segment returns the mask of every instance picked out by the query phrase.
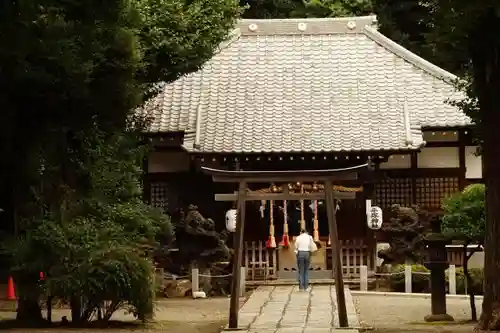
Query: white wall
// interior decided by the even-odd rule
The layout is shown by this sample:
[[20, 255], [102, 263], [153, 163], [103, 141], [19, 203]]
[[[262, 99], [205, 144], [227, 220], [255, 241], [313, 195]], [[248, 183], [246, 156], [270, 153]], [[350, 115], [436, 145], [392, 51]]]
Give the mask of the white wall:
[[438, 148], [423, 148], [421, 152], [418, 155], [418, 168], [459, 168], [459, 162], [458, 147], [440, 147]]
[[148, 173], [173, 172], [178, 172], [189, 171], [190, 159], [188, 154], [184, 152], [153, 152], [149, 155], [148, 164]]
[[475, 154], [477, 149], [477, 146], [467, 146], [465, 150], [465, 155], [466, 155], [465, 159], [466, 163], [466, 178], [469, 179], [475, 179], [482, 178], [482, 161], [480, 156], [476, 156]]

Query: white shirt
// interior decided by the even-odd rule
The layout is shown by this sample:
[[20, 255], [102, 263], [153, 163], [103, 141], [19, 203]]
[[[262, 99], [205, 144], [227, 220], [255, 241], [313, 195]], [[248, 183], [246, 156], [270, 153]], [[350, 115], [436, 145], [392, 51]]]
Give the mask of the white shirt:
[[237, 209], [231, 209], [226, 212], [226, 229], [230, 232], [235, 232], [236, 226]]
[[295, 242], [295, 251], [310, 251], [310, 246], [313, 241], [312, 237], [307, 233], [301, 233], [300, 235], [296, 237]]

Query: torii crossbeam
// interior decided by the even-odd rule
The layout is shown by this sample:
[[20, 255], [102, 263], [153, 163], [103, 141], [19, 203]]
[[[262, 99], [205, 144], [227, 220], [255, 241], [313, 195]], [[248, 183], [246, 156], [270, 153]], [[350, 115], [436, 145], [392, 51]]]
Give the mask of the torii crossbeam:
[[[348, 321], [346, 307], [340, 251], [336, 218], [336, 200], [345, 198], [354, 199], [353, 193], [334, 192], [333, 187], [333, 182], [356, 180], [363, 173], [373, 169], [371, 161], [367, 163], [353, 167], [338, 169], [312, 170], [255, 171], [234, 170], [224, 170], [202, 167], [202, 171], [213, 178], [214, 182], [230, 182], [239, 184], [237, 193], [221, 194], [216, 194], [216, 201], [236, 201], [238, 210], [235, 237], [235, 257], [233, 263], [230, 309], [229, 318], [229, 329], [238, 329], [238, 318], [240, 287], [240, 268], [242, 264], [243, 235], [245, 219], [245, 201], [262, 200], [296, 200], [325, 199], [332, 249], [332, 264], [335, 279], [339, 321], [340, 327], [348, 327]], [[247, 193], [247, 183], [258, 183], [267, 182], [271, 183], [286, 182], [324, 182], [324, 192], [295, 194], [289, 193]]]

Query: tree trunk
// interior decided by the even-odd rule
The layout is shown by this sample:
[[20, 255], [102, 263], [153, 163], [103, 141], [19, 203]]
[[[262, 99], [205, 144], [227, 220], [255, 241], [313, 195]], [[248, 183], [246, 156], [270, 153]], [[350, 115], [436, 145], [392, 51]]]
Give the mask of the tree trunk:
[[30, 326], [37, 326], [41, 325], [44, 321], [39, 303], [38, 304], [38, 299], [33, 299], [26, 297], [28, 298], [21, 298], [18, 300], [17, 313], [16, 319], [24, 324], [28, 324]]
[[80, 297], [72, 297], [70, 301], [71, 313], [71, 320], [73, 325], [78, 324], [82, 321], [82, 303]]
[[[477, 314], [475, 302], [475, 298], [474, 291], [472, 287], [473, 286], [473, 282], [471, 277], [468, 271], [468, 262], [471, 256], [470, 257], [467, 252], [469, 243], [466, 242], [463, 247], [463, 269], [466, 280], [467, 291], [469, 295], [470, 300], [471, 314], [471, 320], [473, 321], [477, 321]], [[473, 251], [471, 251], [471, 255], [472, 255]]]
[[498, 267], [500, 267], [500, 136], [497, 128], [500, 123], [500, 40], [497, 35], [496, 29], [500, 24], [500, 20], [492, 9], [487, 9], [475, 27], [475, 31], [471, 31], [469, 38], [470, 42], [469, 47], [473, 68], [473, 87], [478, 96], [480, 109], [478, 123], [483, 142], [483, 169], [486, 188], [486, 221], [484, 246], [485, 250], [484, 273], [484, 296], [482, 313], [480, 319], [479, 328], [496, 330], [500, 329], [500, 271]]

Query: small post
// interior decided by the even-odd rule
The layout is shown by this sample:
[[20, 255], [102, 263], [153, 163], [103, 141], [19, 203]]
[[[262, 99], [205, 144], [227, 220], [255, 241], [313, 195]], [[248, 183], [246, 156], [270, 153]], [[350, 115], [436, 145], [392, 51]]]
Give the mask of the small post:
[[240, 297], [241, 297], [245, 296], [246, 286], [246, 268], [243, 266], [242, 265], [240, 272]]
[[360, 291], [367, 291], [368, 289], [368, 267], [365, 265], [361, 265], [360, 268]]
[[456, 266], [454, 265], [450, 265], [448, 270], [449, 278], [449, 294], [454, 295], [456, 295]]
[[412, 269], [411, 265], [405, 265], [405, 292], [407, 293], [411, 293], [412, 291]]
[[192, 284], [192, 293], [194, 293], [199, 291], [199, 269], [197, 268], [192, 268], [191, 280]]

